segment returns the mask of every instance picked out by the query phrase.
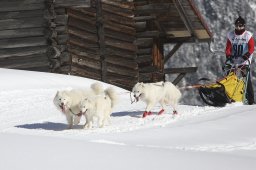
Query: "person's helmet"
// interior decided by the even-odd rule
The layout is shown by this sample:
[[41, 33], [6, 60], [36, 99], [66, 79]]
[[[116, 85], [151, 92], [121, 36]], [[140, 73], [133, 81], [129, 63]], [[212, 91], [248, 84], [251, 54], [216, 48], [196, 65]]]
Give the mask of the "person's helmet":
[[235, 21], [235, 25], [245, 25], [245, 21], [240, 15]]

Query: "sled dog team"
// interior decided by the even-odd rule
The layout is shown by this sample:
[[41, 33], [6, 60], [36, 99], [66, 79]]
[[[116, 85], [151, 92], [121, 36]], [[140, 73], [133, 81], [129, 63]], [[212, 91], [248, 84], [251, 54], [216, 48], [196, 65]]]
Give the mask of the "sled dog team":
[[[97, 82], [92, 84], [89, 89], [78, 89], [57, 91], [53, 101], [54, 104], [60, 112], [61, 111], [66, 117], [69, 130], [75, 125], [79, 124], [82, 116], [84, 116], [86, 123], [84, 124], [84, 128], [92, 129], [94, 120], [98, 120], [96, 122], [98, 127], [104, 127], [105, 124], [110, 122], [110, 116], [112, 112], [114, 106], [116, 106], [118, 100], [116, 91], [111, 87], [109, 87], [104, 90], [103, 85]], [[177, 114], [177, 106], [179, 101], [181, 97], [181, 92], [176, 86], [169, 82], [158, 82], [154, 83], [139, 83], [135, 84], [131, 92], [136, 102], [140, 100], [146, 103], [146, 107], [144, 112], [142, 116], [144, 118], [147, 116], [152, 114], [151, 110], [158, 102], [161, 106], [161, 109], [158, 113], [158, 115], [162, 114], [165, 110], [167, 105], [171, 105], [173, 109], [173, 114]]]

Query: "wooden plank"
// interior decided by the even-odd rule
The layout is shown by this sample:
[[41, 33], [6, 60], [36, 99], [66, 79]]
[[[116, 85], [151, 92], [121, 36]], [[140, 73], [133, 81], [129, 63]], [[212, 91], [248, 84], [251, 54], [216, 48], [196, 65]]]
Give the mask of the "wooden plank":
[[170, 3], [172, 1], [168, 0], [150, 0], [148, 1], [152, 4], [161, 3]]
[[165, 75], [161, 72], [156, 72], [152, 73], [152, 82], [157, 82], [166, 80], [165, 79]]
[[148, 82], [152, 82], [152, 73], [139, 73], [139, 80], [137, 81], [147, 83]]
[[[12, 57], [1, 59], [0, 60], [0, 67], [7, 68], [20, 68], [18, 69], [25, 68], [34, 67], [39, 66], [37, 67], [44, 66], [48, 66], [49, 68], [49, 61], [45, 54], [35, 54], [33, 55], [22, 56], [16, 57]], [[39, 64], [40, 63], [42, 64]]]
[[106, 54], [106, 60], [115, 60], [119, 61], [119, 62], [121, 66], [123, 62], [136, 62], [136, 55], [133, 57], [125, 57], [121, 55], [113, 54]]
[[135, 70], [139, 69], [138, 68], [138, 63], [137, 65], [136, 61], [133, 61], [118, 57], [119, 58], [111, 56], [106, 56], [106, 60], [104, 60], [108, 63], [115, 64], [115, 65], [119, 65], [119, 66]]
[[138, 47], [138, 48], [142, 47], [143, 48], [152, 47], [153, 43], [153, 38], [137, 38], [135, 43]]
[[101, 80], [101, 72], [102, 71], [88, 68], [82, 68], [74, 64], [71, 67], [71, 75], [76, 75], [89, 78], [99, 80]]
[[80, 20], [76, 18], [70, 17], [68, 22], [68, 26], [69, 25], [73, 27], [78, 28], [82, 30], [89, 31], [87, 32], [95, 33], [96, 35], [97, 28], [96, 30], [96, 25], [90, 24], [87, 23]]
[[84, 7], [82, 8], [86, 7], [90, 7], [90, 0], [54, 0], [54, 5], [57, 7], [82, 7], [80, 8]]
[[54, 21], [56, 24], [57, 25], [67, 25], [68, 19], [68, 15], [56, 15], [56, 19], [55, 17]]
[[164, 73], [167, 74], [183, 73], [193, 73], [197, 71], [197, 67], [187, 67], [185, 68], [170, 68], [164, 69]]
[[139, 73], [150, 73], [157, 72], [160, 70], [158, 68], [151, 65], [152, 66], [144, 67], [139, 69]]
[[0, 12], [4, 12], [17, 11], [40, 10], [45, 9], [46, 6], [45, 5], [43, 2], [39, 3], [41, 2], [35, 3], [37, 2], [33, 3], [28, 3], [30, 2], [25, 0], [17, 1], [10, 1], [2, 2], [2, 0], [1, 0], [0, 11]]
[[105, 38], [105, 42], [106, 46], [113, 47], [125, 50], [136, 52], [137, 50], [137, 46], [131, 43], [129, 43], [121, 41], [116, 40], [109, 38]]
[[73, 64], [74, 64], [78, 65], [82, 67], [86, 67], [99, 70], [101, 69], [101, 64], [100, 60], [96, 60], [94, 59], [82, 57], [72, 54], [71, 53], [72, 63]]
[[40, 10], [23, 11], [19, 11], [7, 12], [0, 12], [0, 20], [9, 19], [25, 18], [29, 18], [33, 16], [34, 17], [42, 17], [44, 16], [44, 12], [43, 8], [42, 10], [38, 9]]
[[82, 14], [83, 12], [83, 15], [87, 17], [96, 18], [96, 9], [94, 8], [78, 8], [80, 9], [76, 9], [79, 10]]
[[87, 40], [91, 42], [97, 43], [98, 42], [98, 38], [96, 34], [91, 33], [80, 29], [78, 29], [72, 26], [70, 26], [68, 30], [68, 33], [72, 35], [74, 35], [80, 38]]
[[159, 37], [160, 34], [159, 31], [155, 30], [152, 31], [138, 32], [136, 34], [137, 37], [140, 38], [146, 38]]
[[20, 48], [4, 49], [0, 49], [0, 59], [3, 58], [11, 57], [16, 56], [22, 56], [38, 54], [46, 53], [47, 47], [49, 46], [37, 46], [33, 47], [26, 47]]
[[99, 50], [99, 44], [92, 42], [89, 41], [85, 39], [83, 39], [73, 35], [70, 35], [69, 38], [69, 43], [75, 45], [76, 45], [82, 48], [94, 51]]
[[115, 46], [111, 46], [107, 45], [106, 48], [107, 49], [109, 49], [107, 50], [113, 52], [111, 53], [107, 53], [105, 54], [116, 55], [122, 56], [119, 54], [122, 54], [126, 56], [124, 57], [128, 56], [131, 56], [133, 59], [135, 55], [136, 57], [136, 51], [129, 50], [113, 47]]
[[124, 9], [134, 10], [134, 7], [133, 2], [123, 1], [115, 1], [111, 0], [113, 1], [107, 0], [101, 0], [103, 4], [107, 4], [113, 6]]
[[[49, 71], [49, 62], [47, 61], [33, 61], [35, 62], [30, 61], [32, 62], [28, 62], [12, 65], [12, 67], [10, 68], [14, 69], [30, 70], [31, 71], [36, 70], [41, 71], [43, 67], [44, 68], [46, 68], [43, 70], [48, 71]], [[7, 67], [9, 68], [11, 67]]]
[[27, 28], [23, 29], [17, 29], [5, 30], [1, 30], [0, 33], [0, 39], [15, 38], [27, 37], [31, 37], [44, 36], [44, 32], [45, 28]]
[[86, 17], [85, 17], [84, 13], [80, 12], [82, 11], [74, 10], [68, 10], [68, 16], [74, 18], [78, 20], [80, 20], [80, 22], [82, 22], [92, 25], [96, 25], [96, 18]]
[[102, 4], [102, 10], [105, 12], [114, 13], [112, 14], [118, 15], [123, 17], [132, 18], [134, 17], [134, 14], [132, 10], [130, 10], [126, 9], [113, 6], [106, 4]]
[[136, 59], [137, 56], [136, 53], [130, 51], [118, 50], [111, 48], [106, 48], [106, 55], [114, 55], [124, 57], [122, 58]]
[[72, 45], [71, 43], [68, 49], [68, 51], [72, 53], [81, 57], [90, 58], [92, 58], [98, 60], [100, 59], [100, 57], [98, 53], [100, 52], [96, 51], [96, 53], [94, 53], [90, 51], [80, 47]]
[[136, 33], [136, 31], [134, 27], [130, 27], [123, 25], [117, 24], [113, 22], [109, 21], [104, 21], [104, 27], [105, 29], [109, 29], [115, 31], [128, 34], [131, 35], [135, 35]]
[[152, 20], [156, 19], [156, 16], [148, 15], [146, 16], [138, 16], [134, 17], [134, 20], [137, 22], [145, 21]]
[[113, 64], [107, 63], [107, 68], [106, 66], [107, 72], [114, 73], [121, 75], [123, 75], [133, 77], [138, 77], [138, 71], [136, 70], [125, 68], [124, 67]]
[[127, 42], [133, 43], [136, 39], [136, 37], [132, 35], [130, 35], [120, 32], [112, 31], [114, 30], [105, 29], [105, 37], [107, 37], [113, 39], [122, 41]]
[[142, 14], [144, 15], [149, 14], [164, 13], [169, 11], [176, 10], [175, 6], [171, 3], [156, 3], [152, 4], [149, 4], [141, 6], [136, 6], [135, 15], [142, 15]]
[[147, 65], [152, 65], [153, 61], [153, 60], [151, 55], [139, 55], [136, 60], [136, 62], [140, 65], [138, 66]]
[[0, 20], [0, 30], [13, 29], [27, 28], [44, 27], [46, 26], [46, 20], [42, 17], [30, 17], [32, 18], [28, 18], [12, 19]]
[[135, 28], [137, 32], [143, 32], [147, 30], [147, 23], [145, 22], [136, 22], [135, 24]]
[[137, 51], [137, 55], [151, 55], [152, 51], [152, 48], [139, 48]]
[[47, 45], [47, 41], [45, 37], [31, 37], [27, 38], [20, 38], [14, 39], [16, 38], [10, 39], [4, 39], [0, 40], [0, 48], [14, 48], [25, 47], [40, 46]]
[[119, 24], [131, 27], [134, 27], [135, 25], [134, 19], [132, 18], [123, 17], [112, 13], [107, 12], [103, 12], [103, 18], [106, 22], [106, 20]]
[[67, 26], [56, 26], [55, 30], [57, 33], [58, 34], [63, 34], [67, 33]]
[[[66, 13], [66, 8], [62, 7], [58, 7], [54, 6], [54, 11], [55, 15], [65, 15]], [[67, 11], [69, 9], [68, 7]], [[52, 0], [50, 0], [50, 1], [51, 1]], [[52, 6], [52, 3], [51, 4]]]
[[30, 62], [25, 62], [21, 63], [13, 62], [12, 64], [8, 65], [0, 66], [3, 68], [16, 69], [29, 70], [31, 71], [36, 70], [40, 70], [38, 71], [42, 70], [41, 67], [46, 67], [47, 69], [48, 70], [44, 69], [45, 71], [49, 71], [49, 62], [47, 61], [28, 61]]
[[108, 73], [107, 78], [108, 76], [107, 81], [107, 83], [109, 83], [125, 89], [131, 91], [133, 86], [138, 82], [138, 78], [136, 77], [130, 77], [126, 76], [118, 75], [114, 73]]
[[132, 83], [133, 85], [137, 83], [138, 78], [136, 75], [136, 77], [121, 75], [117, 73], [112, 73], [108, 72], [107, 76], [108, 80], [112, 80], [108, 82], [110, 82], [113, 81], [122, 83], [123, 84], [128, 84]]
[[1, 0], [2, 3], [14, 3], [18, 5], [21, 5], [26, 4], [26, 5], [34, 3], [43, 3], [46, 1], [44, 0]]

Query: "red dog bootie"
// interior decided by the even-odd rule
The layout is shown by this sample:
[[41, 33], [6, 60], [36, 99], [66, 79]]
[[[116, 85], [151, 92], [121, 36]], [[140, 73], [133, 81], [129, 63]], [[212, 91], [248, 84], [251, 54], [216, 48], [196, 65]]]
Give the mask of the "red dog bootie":
[[144, 112], [142, 117], [145, 118], [148, 114], [148, 112], [146, 111]]
[[164, 111], [164, 109], [163, 109], [159, 111], [158, 114], [159, 115], [161, 115]]
[[152, 115], [152, 112], [150, 111], [146, 114], [148, 115]]

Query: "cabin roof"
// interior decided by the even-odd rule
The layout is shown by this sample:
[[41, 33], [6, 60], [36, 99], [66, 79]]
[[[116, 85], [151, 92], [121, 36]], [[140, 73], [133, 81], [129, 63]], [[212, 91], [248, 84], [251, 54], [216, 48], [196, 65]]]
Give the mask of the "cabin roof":
[[208, 41], [212, 38], [212, 34], [209, 29], [196, 6], [192, 0], [134, 0], [135, 12], [135, 22], [143, 22], [152, 23], [152, 30], [156, 30], [159, 37], [165, 37], [165, 40], [168, 42], [174, 41], [175, 42], [182, 38], [183, 42], [185, 37], [188, 41], [195, 41], [193, 40], [202, 41]]

